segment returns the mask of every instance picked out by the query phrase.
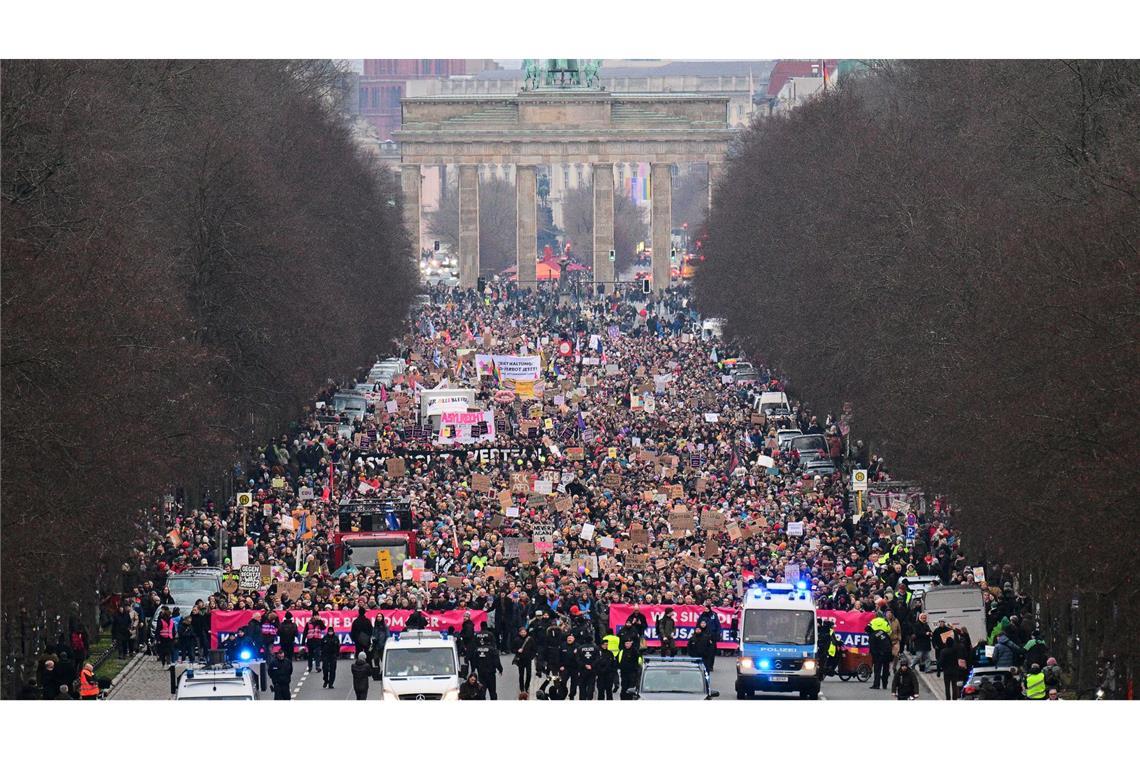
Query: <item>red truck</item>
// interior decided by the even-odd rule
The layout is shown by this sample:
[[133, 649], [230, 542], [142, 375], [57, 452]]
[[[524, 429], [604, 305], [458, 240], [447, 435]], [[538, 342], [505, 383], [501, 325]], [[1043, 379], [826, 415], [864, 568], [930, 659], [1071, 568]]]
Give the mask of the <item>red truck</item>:
[[343, 499], [339, 506], [339, 531], [333, 534], [333, 560], [337, 569], [348, 563], [358, 567], [378, 567], [377, 551], [385, 549], [389, 552], [394, 569], [398, 572], [403, 560], [417, 557], [417, 548], [412, 511], [406, 500], [380, 499]]

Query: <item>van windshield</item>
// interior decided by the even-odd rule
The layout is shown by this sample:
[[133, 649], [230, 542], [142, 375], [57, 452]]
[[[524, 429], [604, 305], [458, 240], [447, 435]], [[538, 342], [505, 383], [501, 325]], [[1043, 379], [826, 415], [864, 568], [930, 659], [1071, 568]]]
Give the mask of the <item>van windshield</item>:
[[743, 642], [748, 643], [757, 643], [779, 645], [810, 645], [815, 643], [816, 624], [814, 612], [806, 610], [752, 609], [745, 610], [743, 628]]
[[451, 676], [456, 674], [455, 661], [451, 647], [435, 647], [431, 648], [395, 649], [389, 648], [384, 655], [384, 675], [392, 677], [414, 677]]
[[182, 605], [186, 604], [190, 605], [199, 600], [205, 601], [208, 597], [218, 592], [220, 587], [220, 582], [218, 578], [210, 576], [204, 577], [186, 577], [172, 576], [167, 581], [167, 585], [170, 589], [170, 593], [176, 604]]
[[346, 539], [345, 543], [351, 550], [347, 555], [345, 559], [357, 567], [378, 567], [378, 551], [387, 550], [394, 568], [398, 573], [404, 560], [408, 558], [408, 551], [407, 540], [401, 537], [390, 537], [386, 538], [358, 539]]

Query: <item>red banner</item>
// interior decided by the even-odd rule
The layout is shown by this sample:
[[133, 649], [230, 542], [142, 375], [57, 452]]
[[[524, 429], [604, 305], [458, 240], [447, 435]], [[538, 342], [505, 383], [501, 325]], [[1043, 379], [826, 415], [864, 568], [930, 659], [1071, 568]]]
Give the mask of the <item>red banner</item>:
[[865, 631], [866, 627], [874, 617], [874, 613], [867, 612], [829, 610], [819, 609], [817, 613], [817, 620], [833, 620], [835, 632], [839, 635], [845, 648], [855, 648], [864, 653], [869, 652], [869, 638]]
[[[234, 635], [252, 619], [254, 613], [250, 610], [234, 611], [212, 611], [211, 616], [211, 646], [217, 648], [223, 645], [226, 639]], [[429, 630], [445, 631], [452, 627], [457, 634], [461, 628], [465, 612], [469, 611], [477, 631], [487, 619], [486, 611], [467, 610], [425, 611]], [[319, 615], [327, 625], [332, 625], [341, 639], [341, 652], [354, 651], [350, 633], [352, 624], [358, 614], [356, 609], [339, 611], [321, 611]], [[382, 613], [391, 632], [402, 631], [413, 611], [404, 609], [388, 610], [367, 610], [365, 616], [371, 621]], [[298, 649], [305, 625], [311, 617], [312, 612], [292, 610], [293, 619], [298, 629]], [[285, 611], [278, 611], [279, 618], [283, 620]], [[274, 640], [274, 648], [278, 645], [280, 641]]]
[[[648, 624], [645, 637], [649, 646], [660, 646], [660, 640], [656, 638], [656, 623], [667, 607], [673, 608], [676, 627], [675, 641], [678, 647], [685, 647], [688, 640], [696, 629], [700, 615], [704, 612], [704, 608], [697, 605], [641, 605], [640, 609]], [[713, 607], [721, 626], [721, 637], [717, 645], [718, 649], [733, 650], [738, 648], [738, 643], [735, 638], [739, 614], [735, 608]], [[618, 634], [633, 610], [633, 605], [611, 604], [610, 609], [609, 625]]]

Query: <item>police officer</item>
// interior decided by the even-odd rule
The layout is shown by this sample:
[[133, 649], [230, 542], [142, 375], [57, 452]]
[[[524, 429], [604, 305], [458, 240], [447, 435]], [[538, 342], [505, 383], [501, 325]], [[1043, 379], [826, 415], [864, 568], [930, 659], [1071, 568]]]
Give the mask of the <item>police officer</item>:
[[474, 646], [470, 653], [474, 672], [478, 674], [478, 679], [484, 686], [491, 700], [497, 700], [497, 682], [496, 673], [502, 673], [503, 669], [499, 655], [494, 642], [494, 638], [488, 631], [484, 630], [475, 639]]
[[580, 685], [579, 666], [576, 658], [577, 638], [572, 634], [568, 634], [565, 640], [558, 648], [558, 674], [566, 685], [568, 689], [569, 699], [574, 700]]
[[323, 668], [323, 688], [334, 688], [337, 666], [341, 643], [333, 625], [327, 625], [325, 635], [321, 640], [321, 656]]
[[576, 664], [578, 695], [579, 700], [593, 700], [596, 678], [596, 665], [599, 654], [599, 650], [592, 640], [586, 639], [579, 642], [574, 648], [574, 657]]
[[593, 668], [596, 674], [597, 691], [599, 700], [612, 700], [616, 684], [617, 668], [616, 651], [617, 637], [611, 633], [604, 638], [612, 639], [615, 645], [614, 650], [605, 645], [599, 649]]
[[287, 701], [291, 699], [290, 687], [293, 668], [293, 661], [285, 657], [284, 651], [279, 649], [268, 666], [268, 677], [273, 685], [274, 699]]
[[622, 699], [630, 699], [628, 695], [637, 690], [638, 686], [642, 659], [632, 640], [627, 639], [623, 643], [618, 656], [618, 667], [620, 675]]

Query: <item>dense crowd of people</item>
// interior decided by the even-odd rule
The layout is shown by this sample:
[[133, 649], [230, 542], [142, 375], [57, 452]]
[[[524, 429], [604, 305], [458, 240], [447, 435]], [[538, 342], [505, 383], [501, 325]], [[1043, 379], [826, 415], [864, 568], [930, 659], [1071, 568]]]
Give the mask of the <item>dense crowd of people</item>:
[[[934, 575], [943, 584], [980, 583], [987, 597], [996, 661], [1051, 672], [1049, 684], [1058, 685], [1055, 662], [1029, 620], [1030, 601], [1012, 590], [1013, 576], [977, 580], [951, 525], [951, 509], [940, 500], [916, 515], [918, 531], [908, 542], [906, 510], [856, 509], [848, 492], [850, 467], [865, 467], [872, 481], [891, 479], [884, 462], [844, 436], [838, 416], [793, 399], [791, 419], [767, 419], [752, 403], [761, 391], [785, 391], [788, 381], [753, 360], [759, 376], [749, 384], [732, 381], [733, 348], [705, 330], [684, 286], [652, 298], [633, 291], [583, 299], [572, 290], [493, 283], [484, 292], [436, 289], [414, 314], [395, 352], [409, 364], [360, 420], [328, 417], [338, 386], [329, 386], [296, 429], [265, 446], [240, 476], [255, 500], [249, 509], [218, 501], [169, 505], [169, 522], [153, 532], [126, 566], [130, 580], [109, 628], [123, 655], [145, 648], [166, 662], [201, 656], [210, 646], [210, 617], [219, 610], [255, 610], [260, 613], [240, 636], [261, 645], [278, 638], [282, 652], [271, 665], [279, 697], [287, 698], [294, 659], [305, 657], [333, 689], [341, 642], [316, 614], [298, 629], [293, 611], [362, 610], [353, 627], [353, 687], [365, 692], [390, 632], [380, 616], [370, 622], [363, 610], [415, 610], [407, 627], [426, 626], [425, 611], [485, 611], [487, 622], [479, 631], [468, 616], [457, 635], [466, 670], [461, 698], [496, 698], [502, 653], [514, 656], [520, 693], [552, 699], [611, 699], [636, 684], [648, 623], [639, 605], [697, 605], [705, 610], [685, 648], [712, 669], [724, 626], [713, 608], [738, 606], [743, 590], [751, 582], [809, 578], [819, 608], [876, 613], [868, 629], [874, 689], [889, 689], [903, 699], [919, 694], [915, 668], [940, 674], [952, 699], [980, 651], [964, 629], [930, 619], [912, 603], [907, 578]], [[384, 577], [375, 562], [337, 565], [331, 536], [339, 530], [339, 499], [364, 492], [408, 500], [424, 575], [418, 580]], [[460, 446], [440, 445], [419, 418], [418, 393], [442, 383], [477, 389], [477, 405], [496, 412], [496, 440]], [[185, 609], [174, 609], [164, 582], [169, 575], [197, 566], [221, 566], [232, 579], [231, 548], [246, 547], [250, 562], [272, 567], [270, 582], [258, 589], [216, 593]], [[477, 374], [472, 351], [542, 357], [537, 399], [505, 398], [498, 378]], [[776, 430], [790, 427], [824, 436], [837, 472], [807, 477], [797, 450], [780, 447]], [[550, 550], [522, 558], [513, 539], [533, 542], [537, 527], [550, 535]], [[839, 656], [830, 631], [822, 630], [819, 655], [833, 672]], [[609, 625], [613, 604], [637, 605], [619, 632]], [[671, 617], [657, 626], [664, 648], [676, 650]], [[528, 486], [502, 500], [517, 473], [526, 473]], [[533, 493], [536, 478], [552, 483], [550, 497]], [[287, 581], [303, 584], [295, 599], [278, 588]], [[391, 475], [386, 461], [399, 456], [407, 471]], [[677, 529], [676, 514], [691, 515], [693, 527]], [[491, 491], [475, 489], [475, 475], [488, 476]], [[516, 452], [487, 458], [480, 449]]]

